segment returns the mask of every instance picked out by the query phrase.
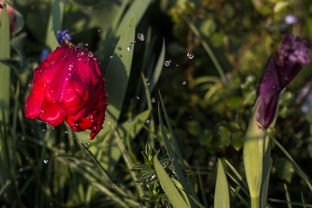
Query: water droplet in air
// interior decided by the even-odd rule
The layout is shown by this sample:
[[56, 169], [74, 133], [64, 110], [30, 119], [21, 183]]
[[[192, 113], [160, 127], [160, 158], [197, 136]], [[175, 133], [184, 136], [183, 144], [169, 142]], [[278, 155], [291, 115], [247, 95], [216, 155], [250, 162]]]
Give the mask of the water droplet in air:
[[138, 33], [137, 36], [138, 39], [143, 42], [145, 39], [144, 34], [142, 33]]
[[194, 55], [190, 53], [187, 53], [188, 60], [189, 58], [190, 60], [194, 58]]
[[47, 164], [48, 162], [48, 160], [46, 159], [42, 161], [45, 163], [43, 164]]
[[166, 67], [169, 67], [171, 63], [171, 60], [166, 60], [164, 63], [165, 68]]

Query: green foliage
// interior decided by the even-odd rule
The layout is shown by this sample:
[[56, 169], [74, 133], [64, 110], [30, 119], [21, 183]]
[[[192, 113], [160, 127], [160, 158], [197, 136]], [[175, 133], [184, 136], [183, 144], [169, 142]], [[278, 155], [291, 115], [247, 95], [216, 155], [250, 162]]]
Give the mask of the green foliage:
[[[312, 27], [310, 13], [311, 1], [261, 0], [248, 1], [180, 0], [115, 0], [108, 1], [92, 0], [41, 0], [35, 1], [16, 0], [7, 2], [15, 9], [15, 30], [11, 32], [6, 6], [0, 12], [0, 71], [0, 207], [173, 207], [229, 207], [231, 198], [231, 207], [249, 207], [254, 191], [264, 207], [312, 207], [311, 171], [308, 166], [311, 162], [312, 152], [311, 86], [311, 67], [307, 66], [298, 76], [280, 98], [280, 110], [276, 121], [275, 130], [271, 129], [267, 139], [272, 141], [271, 149], [266, 153], [264, 163], [259, 165], [263, 158], [256, 154], [264, 143], [253, 145], [244, 156], [247, 166], [243, 166], [243, 153], [244, 139], [252, 113], [259, 80], [267, 58], [276, 48], [282, 34], [288, 32], [305, 37], [311, 41]], [[103, 129], [93, 142], [88, 140], [89, 131], [75, 133], [65, 123], [53, 128], [38, 120], [27, 120], [23, 112], [25, 100], [31, 89], [33, 71], [39, 63], [42, 49], [53, 49], [58, 46], [55, 33], [68, 28], [76, 45], [81, 42], [97, 54], [105, 78], [109, 102]], [[285, 24], [285, 15], [296, 15], [298, 23], [292, 25]], [[254, 175], [263, 183], [249, 185]], [[138, 32], [144, 34], [144, 40], [137, 39]], [[170, 66], [164, 66], [164, 61], [170, 61]], [[252, 133], [248, 130], [247, 137], [252, 138]], [[303, 87], [307, 90], [302, 97]], [[259, 172], [263, 164], [264, 172]], [[245, 168], [250, 170], [245, 176]], [[223, 163], [217, 158], [224, 158]]]

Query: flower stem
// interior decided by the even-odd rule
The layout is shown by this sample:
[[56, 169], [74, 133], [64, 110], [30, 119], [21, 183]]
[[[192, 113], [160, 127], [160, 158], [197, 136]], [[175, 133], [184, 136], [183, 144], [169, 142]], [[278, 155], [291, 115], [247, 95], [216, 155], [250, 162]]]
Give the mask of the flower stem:
[[260, 208], [260, 199], [259, 201], [260, 197], [258, 196], [254, 196], [256, 197], [251, 197], [251, 208]]

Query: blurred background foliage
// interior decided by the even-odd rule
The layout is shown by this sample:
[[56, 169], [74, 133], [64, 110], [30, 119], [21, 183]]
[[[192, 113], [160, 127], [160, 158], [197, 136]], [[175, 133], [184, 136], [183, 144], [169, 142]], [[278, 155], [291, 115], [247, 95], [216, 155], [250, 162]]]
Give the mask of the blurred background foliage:
[[[0, 207], [176, 207], [173, 202], [175, 196], [167, 193], [180, 193], [188, 207], [213, 207], [218, 158], [226, 158], [223, 162], [229, 183], [231, 207], [248, 207], [248, 191], [244, 178], [242, 160], [242, 148], [244, 136], [256, 95], [257, 86], [266, 60], [276, 48], [283, 34], [289, 32], [312, 41], [312, 2], [308, 0], [226, 0], [52, 0], [12, 0], [8, 2], [15, 10], [16, 29], [11, 32], [11, 56], [0, 59], [2, 66], [9, 66], [11, 70], [10, 95], [10, 107], [1, 105], [3, 114], [9, 113], [9, 120], [1, 120], [0, 136], [1, 140], [0, 181]], [[33, 71], [40, 62], [43, 50], [53, 50], [56, 45], [54, 32], [69, 29], [73, 44], [84, 43], [87, 48], [97, 54], [106, 80], [110, 103], [102, 133], [93, 141], [87, 141], [87, 133], [76, 134], [64, 124], [53, 128], [39, 121], [28, 120], [23, 117], [23, 105], [30, 90]], [[273, 144], [272, 156], [273, 160], [269, 192], [269, 204], [273, 207], [290, 207], [286, 202], [306, 203], [303, 207], [311, 207], [312, 193], [310, 185], [312, 148], [312, 99], [311, 66], [306, 66], [282, 96], [279, 115], [273, 136], [282, 146]], [[300, 171], [304, 172], [308, 178], [302, 179]], [[161, 106], [159, 89], [164, 99]]]

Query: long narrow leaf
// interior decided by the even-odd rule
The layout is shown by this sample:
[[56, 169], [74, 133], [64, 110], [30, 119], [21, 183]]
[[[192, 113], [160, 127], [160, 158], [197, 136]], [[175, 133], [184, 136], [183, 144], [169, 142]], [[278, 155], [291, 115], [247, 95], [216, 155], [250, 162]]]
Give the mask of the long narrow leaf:
[[187, 208], [189, 207], [181, 195], [178, 190], [173, 183], [163, 167], [162, 166], [156, 156], [155, 156], [153, 161], [155, 170], [158, 178], [162, 187], [168, 198], [174, 208]]
[[223, 165], [221, 160], [219, 158], [218, 162], [217, 177], [215, 190], [214, 203], [214, 208], [230, 208], [229, 189], [227, 180]]

